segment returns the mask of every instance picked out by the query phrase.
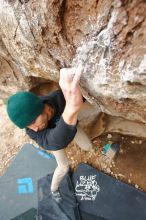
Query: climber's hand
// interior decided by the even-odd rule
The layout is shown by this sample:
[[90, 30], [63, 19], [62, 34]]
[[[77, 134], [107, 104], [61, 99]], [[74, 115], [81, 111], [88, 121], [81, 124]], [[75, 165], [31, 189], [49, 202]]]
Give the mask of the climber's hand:
[[80, 85], [79, 84], [82, 71], [82, 68], [80, 67], [78, 68], [64, 68], [60, 70], [60, 79], [59, 84], [61, 88], [65, 98], [66, 102], [66, 106], [68, 106], [72, 112], [73, 111], [78, 112], [80, 109], [83, 103], [83, 100], [81, 92]]

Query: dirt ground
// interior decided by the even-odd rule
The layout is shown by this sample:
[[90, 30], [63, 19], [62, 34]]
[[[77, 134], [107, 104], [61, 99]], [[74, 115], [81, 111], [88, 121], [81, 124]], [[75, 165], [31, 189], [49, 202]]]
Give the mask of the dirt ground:
[[[78, 165], [78, 164], [82, 162], [87, 163], [96, 168], [110, 175], [146, 192], [146, 141], [138, 138], [125, 136], [119, 134], [113, 133], [111, 134], [105, 134], [93, 140], [93, 146], [94, 146], [92, 150], [88, 152], [81, 150], [73, 141], [66, 149], [67, 155], [70, 161], [72, 169], [75, 169]], [[29, 143], [33, 144], [38, 147], [33, 141], [29, 139], [25, 133], [25, 131], [15, 127], [9, 120], [6, 113], [6, 108], [2, 101], [0, 101], [0, 139], [1, 137], [0, 146], [0, 174], [1, 176], [5, 173], [7, 168], [10, 164], [12, 160], [22, 147], [24, 143]], [[110, 163], [106, 160], [105, 156], [102, 155], [101, 151], [104, 145], [110, 141], [120, 143], [120, 150], [117, 156]]]
[[[119, 134], [114, 133], [112, 134], [105, 134], [94, 140], [93, 143], [94, 147], [93, 148], [90, 152], [86, 152], [79, 149], [75, 144], [67, 148], [67, 154], [71, 162], [71, 166], [74, 170], [80, 162], [82, 162], [87, 163], [96, 168], [112, 176], [141, 190], [146, 192], [146, 141], [141, 139], [125, 136], [123, 136]], [[104, 145], [110, 141], [114, 142], [118, 142], [120, 145], [120, 150], [119, 152], [113, 160], [109, 163], [109, 162], [101, 152], [101, 149], [102, 151]]]

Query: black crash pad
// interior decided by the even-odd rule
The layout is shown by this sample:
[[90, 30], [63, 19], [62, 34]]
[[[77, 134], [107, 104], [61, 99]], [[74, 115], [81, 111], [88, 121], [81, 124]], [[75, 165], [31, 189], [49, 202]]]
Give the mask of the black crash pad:
[[[37, 209], [38, 202], [37, 197], [37, 181], [41, 178], [49, 173], [52, 173], [56, 167], [56, 160], [52, 158], [52, 155], [48, 154], [41, 150], [36, 148], [32, 145], [28, 144], [25, 144], [17, 155], [13, 160], [9, 167], [5, 173], [0, 179], [0, 220], [21, 219], [34, 220], [32, 217]], [[29, 216], [29, 219], [24, 217]]]
[[[42, 216], [41, 220], [55, 220], [60, 219], [59, 212], [66, 215], [64, 219], [71, 220], [79, 219], [84, 220], [146, 220], [146, 193], [142, 192], [141, 191], [99, 171], [86, 164], [81, 163], [70, 179], [74, 187], [69, 187], [68, 180], [69, 176], [65, 177], [61, 184], [60, 189], [64, 202], [59, 206], [60, 210], [56, 208], [56, 203], [54, 207], [51, 197], [50, 197], [49, 187], [51, 182], [51, 174], [39, 180], [38, 184], [39, 194], [38, 213]], [[72, 213], [78, 213], [77, 217]], [[52, 217], [55, 216], [55, 218]]]
[[50, 187], [51, 183], [52, 175], [47, 175], [47, 176], [43, 178], [38, 181], [38, 220], [61, 220], [59, 219], [66, 220], [80, 220], [80, 217], [78, 209], [78, 205], [75, 198], [71, 180], [69, 176], [67, 174], [61, 183], [60, 186], [60, 191], [63, 198], [63, 201], [59, 204], [56, 203], [52, 198], [50, 192]]
[[13, 220], [36, 220], [37, 216], [37, 210], [33, 208], [31, 208], [31, 209], [27, 211], [25, 213], [19, 214], [21, 215], [14, 217], [16, 218], [10, 219]]
[[108, 220], [146, 220], [146, 194], [137, 189], [114, 178], [103, 173], [98, 171], [90, 166], [86, 164], [80, 164], [73, 176], [72, 180], [75, 188], [76, 194], [76, 198], [79, 204], [80, 211], [83, 211], [96, 216], [101, 217]]

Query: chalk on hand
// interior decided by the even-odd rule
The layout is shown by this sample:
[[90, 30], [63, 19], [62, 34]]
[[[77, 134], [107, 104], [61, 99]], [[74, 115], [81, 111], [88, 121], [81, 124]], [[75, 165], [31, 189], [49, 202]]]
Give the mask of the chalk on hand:
[[78, 81], [80, 79], [82, 72], [83, 69], [81, 65], [76, 68], [75, 69], [75, 73], [76, 81]]
[[82, 73], [82, 69], [84, 69], [80, 66], [76, 68], [72, 68], [74, 69], [73, 84], [74, 88], [75, 87], [79, 84], [81, 75]]

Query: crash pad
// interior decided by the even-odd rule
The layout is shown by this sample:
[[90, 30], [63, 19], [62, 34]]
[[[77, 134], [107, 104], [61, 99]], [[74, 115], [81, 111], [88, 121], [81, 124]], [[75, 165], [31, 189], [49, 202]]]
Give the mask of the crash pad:
[[79, 203], [79, 208], [81, 212], [85, 212], [92, 215], [100, 217], [107, 220], [131, 220], [129, 219], [136, 220], [146, 220], [146, 211], [145, 207], [146, 201], [146, 193], [143, 192], [104, 173], [99, 171], [88, 165], [83, 163], [78, 166], [76, 171], [73, 175], [72, 180], [74, 185], [77, 202]]
[[63, 198], [62, 202], [59, 204], [55, 202], [52, 198], [50, 191], [50, 187], [51, 183], [52, 175], [48, 175], [43, 178], [41, 178], [38, 182], [38, 220], [61, 220], [59, 219], [68, 220], [81, 220], [78, 208], [78, 203], [77, 205], [76, 199], [74, 195], [74, 191], [71, 180], [69, 175], [66, 175], [62, 181], [59, 189], [61, 194]]
[[[38, 203], [38, 213], [41, 220], [60, 220], [59, 213], [65, 216], [64, 219], [69, 220], [81, 219], [82, 220], [131, 220], [146, 220], [146, 211], [145, 207], [146, 203], [146, 193], [143, 192], [104, 173], [99, 171], [92, 167], [86, 164], [81, 163], [76, 170], [72, 175], [73, 176], [66, 175], [62, 182], [60, 186], [60, 192], [63, 198], [63, 202], [59, 205], [55, 203], [52, 200], [49, 189], [51, 182], [51, 175], [48, 175], [38, 181], [39, 200]], [[76, 219], [74, 213], [78, 213]], [[68, 179], [70, 179], [70, 184], [68, 184]], [[71, 211], [75, 209], [75, 212]]]
[[[3, 176], [0, 177], [0, 219], [3, 220], [18, 219], [23, 219], [23, 216], [29, 215], [32, 216], [35, 211], [33, 210], [37, 210], [37, 181], [42, 177], [48, 174], [53, 172], [56, 167], [56, 161], [53, 156], [37, 148], [30, 144], [25, 144], [20, 151], [13, 160]], [[29, 214], [31, 209], [31, 215]], [[30, 216], [28, 220], [31, 220]]]

